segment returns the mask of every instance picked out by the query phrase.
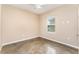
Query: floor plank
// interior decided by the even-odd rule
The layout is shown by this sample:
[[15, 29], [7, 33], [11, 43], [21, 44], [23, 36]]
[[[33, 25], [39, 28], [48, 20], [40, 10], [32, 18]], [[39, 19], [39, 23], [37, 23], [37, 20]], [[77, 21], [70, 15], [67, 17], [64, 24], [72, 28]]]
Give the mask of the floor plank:
[[43, 38], [42, 38], [38, 37], [40, 38], [35, 38], [31, 40], [28, 40], [16, 43], [4, 46], [3, 47], [1, 53], [4, 54], [78, 54], [78, 49], [74, 49], [69, 47], [55, 42], [48, 40], [47, 40]]

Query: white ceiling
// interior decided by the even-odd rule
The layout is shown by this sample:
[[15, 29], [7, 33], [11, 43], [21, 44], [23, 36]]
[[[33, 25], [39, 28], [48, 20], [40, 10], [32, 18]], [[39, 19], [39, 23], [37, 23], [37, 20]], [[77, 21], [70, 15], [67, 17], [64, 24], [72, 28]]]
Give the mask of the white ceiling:
[[47, 4], [42, 7], [44, 8], [36, 9], [34, 5], [35, 4], [12, 4], [10, 5], [21, 9], [22, 9], [32, 12], [36, 14], [41, 14], [49, 11], [58, 7], [62, 6], [62, 4]]

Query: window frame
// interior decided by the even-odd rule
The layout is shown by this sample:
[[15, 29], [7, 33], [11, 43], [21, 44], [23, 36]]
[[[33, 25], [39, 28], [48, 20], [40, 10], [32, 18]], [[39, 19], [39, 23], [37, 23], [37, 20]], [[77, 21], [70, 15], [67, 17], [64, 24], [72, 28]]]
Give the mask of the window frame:
[[[54, 24], [48, 24], [49, 18], [49, 17], [54, 18], [56, 17], [52, 16], [48, 16], [47, 21], [47, 33], [55, 33], [56, 31], [56, 23], [55, 25], [56, 21], [56, 20], [55, 18], [55, 22]], [[53, 32], [49, 31], [48, 30], [48, 26], [50, 25], [54, 25], [55, 27], [55, 31], [51, 31]]]

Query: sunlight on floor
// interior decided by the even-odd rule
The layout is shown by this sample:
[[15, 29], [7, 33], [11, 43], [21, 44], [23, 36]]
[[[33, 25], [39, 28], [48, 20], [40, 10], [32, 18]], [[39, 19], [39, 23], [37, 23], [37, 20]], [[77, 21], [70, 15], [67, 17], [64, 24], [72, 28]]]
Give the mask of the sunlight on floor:
[[51, 46], [47, 45], [47, 52], [45, 53], [50, 54], [56, 54], [56, 49], [52, 48]]

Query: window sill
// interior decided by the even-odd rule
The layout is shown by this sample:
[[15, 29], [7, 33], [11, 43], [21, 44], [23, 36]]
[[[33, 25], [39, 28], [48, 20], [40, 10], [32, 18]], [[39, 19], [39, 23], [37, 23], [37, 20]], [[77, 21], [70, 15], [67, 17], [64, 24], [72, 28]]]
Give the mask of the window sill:
[[56, 32], [46, 32], [49, 34], [54, 34]]

